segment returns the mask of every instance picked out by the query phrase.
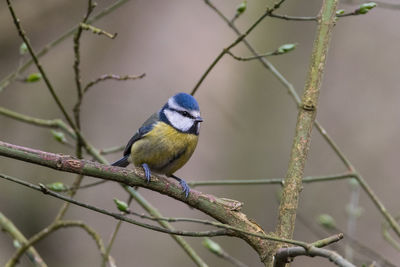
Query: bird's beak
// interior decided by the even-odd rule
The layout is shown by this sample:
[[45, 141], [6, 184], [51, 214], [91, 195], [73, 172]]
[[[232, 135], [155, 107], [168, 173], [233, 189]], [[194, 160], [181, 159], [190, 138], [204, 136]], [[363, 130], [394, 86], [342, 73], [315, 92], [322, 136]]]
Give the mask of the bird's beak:
[[199, 116], [195, 118], [195, 121], [198, 122], [203, 122], [203, 118]]

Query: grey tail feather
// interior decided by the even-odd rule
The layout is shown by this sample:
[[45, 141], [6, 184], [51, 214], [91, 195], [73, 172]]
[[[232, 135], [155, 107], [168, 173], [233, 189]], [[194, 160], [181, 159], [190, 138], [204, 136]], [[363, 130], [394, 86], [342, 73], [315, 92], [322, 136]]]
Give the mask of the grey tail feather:
[[128, 162], [129, 155], [125, 155], [124, 157], [115, 162], [110, 165], [114, 166], [125, 167], [129, 165], [129, 160]]

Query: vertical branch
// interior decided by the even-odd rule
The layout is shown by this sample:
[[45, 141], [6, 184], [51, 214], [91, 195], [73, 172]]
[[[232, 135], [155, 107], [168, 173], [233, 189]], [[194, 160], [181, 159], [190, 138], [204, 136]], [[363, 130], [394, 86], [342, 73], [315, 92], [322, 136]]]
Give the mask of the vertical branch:
[[[80, 71], [80, 40], [82, 33], [83, 30], [81, 26], [79, 26], [74, 36], [74, 52], [75, 58], [73, 68], [74, 68], [75, 80], [77, 91], [78, 98], [74, 108], [75, 123], [76, 123], [78, 129], [80, 130], [80, 108], [82, 100], [83, 94]], [[96, 5], [95, 3], [92, 3], [92, 0], [88, 0], [88, 6], [87, 11], [84, 18], [83, 17], [82, 23], [86, 23], [88, 21], [89, 17]], [[78, 148], [80, 143], [80, 138], [78, 138]]]
[[[292, 237], [294, 231], [296, 214], [299, 199], [299, 195], [302, 188], [302, 178], [310, 144], [312, 127], [315, 120], [319, 94], [325, 64], [333, 27], [336, 21], [336, 10], [337, 0], [324, 0], [318, 19], [318, 26], [316, 36], [313, 47], [313, 51], [307, 79], [297, 120], [296, 131], [292, 147], [288, 170], [285, 179], [279, 211], [278, 223], [276, 229], [276, 233], [281, 237], [288, 238]], [[270, 256], [274, 253], [275, 249], [271, 252]]]
[[[351, 188], [349, 205], [348, 203], [347, 208], [347, 236], [353, 238], [355, 236], [357, 220], [360, 215], [360, 211], [361, 209], [359, 206], [360, 191], [361, 189], [359, 184], [356, 179], [352, 179], [354, 180], [350, 180], [350, 186]], [[353, 261], [353, 249], [352, 245], [348, 242], [347, 241], [345, 248], [345, 258], [349, 260], [349, 261]]]

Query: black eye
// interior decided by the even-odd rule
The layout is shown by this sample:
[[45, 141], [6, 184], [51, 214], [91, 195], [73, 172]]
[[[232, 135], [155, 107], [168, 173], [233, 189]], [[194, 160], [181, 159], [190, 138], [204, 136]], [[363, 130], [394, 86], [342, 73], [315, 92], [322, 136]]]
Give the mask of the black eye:
[[192, 117], [190, 113], [186, 111], [183, 111], [182, 114], [183, 116], [188, 117]]

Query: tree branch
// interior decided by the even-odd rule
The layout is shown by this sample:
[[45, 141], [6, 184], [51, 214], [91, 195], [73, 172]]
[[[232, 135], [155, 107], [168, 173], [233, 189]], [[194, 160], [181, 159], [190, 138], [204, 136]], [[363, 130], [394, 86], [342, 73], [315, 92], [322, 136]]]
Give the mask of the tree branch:
[[329, 250], [321, 248], [313, 247], [306, 249], [302, 247], [290, 247], [288, 248], [280, 248], [276, 254], [275, 267], [280, 267], [284, 266], [289, 262], [295, 257], [300, 256], [308, 256], [313, 257], [317, 256], [327, 258], [338, 266], [345, 267], [357, 267], [349, 262], [336, 252]]
[[[371, 188], [360, 173], [356, 170], [350, 161], [336, 143], [333, 139], [327, 132], [323, 126], [315, 119], [314, 124], [315, 126], [324, 139], [331, 147], [343, 163], [347, 168], [349, 172], [354, 174], [354, 176], [360, 184], [363, 189], [368, 195], [369, 197], [394, 230], [400, 238], [400, 226], [393, 217], [387, 210], [384, 205]], [[259, 60], [266, 69], [270, 71], [282, 84], [288, 91], [299, 108], [301, 107], [301, 100], [297, 92], [292, 84], [278, 71], [274, 65], [265, 58], [260, 57]], [[241, 36], [242, 34], [234, 24], [230, 22], [228, 18], [214, 5], [209, 1], [209, 0], [205, 0], [206, 4], [219, 15], [238, 36]], [[254, 56], [258, 56], [258, 54], [251, 44], [245, 39], [243, 39], [243, 43], [250, 51]]]
[[[234, 47], [238, 44], [245, 39], [245, 37], [249, 35], [254, 29], [264, 18], [268, 16], [274, 11], [280, 7], [280, 5], [286, 0], [281, 0], [275, 4], [272, 8], [268, 8], [254, 23], [252, 23], [250, 27], [246, 30], [244, 34], [239, 35], [235, 41], [231, 43], [228, 47], [224, 48], [211, 64], [206, 70], [201, 77], [194, 87], [191, 92], [191, 95], [194, 95], [204, 80], [208, 75], [211, 71], [222, 58], [225, 54], [226, 54]], [[214, 6], [207, 0], [205, 0], [206, 4], [212, 7]], [[227, 19], [225, 20], [227, 20], [230, 25], [232, 23]], [[214, 10], [218, 10], [215, 7]]]
[[17, 250], [10, 260], [5, 264], [5, 267], [14, 267], [18, 260], [21, 256], [27, 249], [53, 232], [61, 228], [76, 227], [82, 228], [84, 230], [93, 238], [100, 251], [100, 254], [104, 257], [106, 256], [105, 249], [102, 241], [99, 235], [90, 227], [84, 223], [80, 221], [68, 221], [60, 220], [55, 222], [38, 233], [31, 238], [27, 243], [23, 243], [21, 247]]
[[24, 41], [31, 56], [44, 81], [52, 96], [67, 121], [72, 128], [75, 128], [74, 124], [71, 118], [67, 112], [66, 112], [65, 108], [58, 97], [43, 68], [38, 60], [38, 58], [33, 50], [29, 40], [21, 26], [20, 21], [17, 17], [13, 8], [11, 4], [10, 0], [6, 0], [10, 13], [13, 19], [13, 21], [22, 40]]
[[[56, 46], [73, 34], [74, 34], [80, 25], [79, 23], [73, 27], [60, 35], [60, 36], [48, 44], [37, 53], [37, 57], [39, 58], [43, 56], [49, 52], [52, 48]], [[4, 79], [0, 81], [0, 92], [12, 82], [17, 76], [17, 74], [27, 69], [33, 63], [33, 59], [30, 59], [19, 68], [15, 71], [7, 75]], [[89, 19], [87, 23], [92, 23], [100, 19], [106, 15], [110, 13], [127, 2], [129, 0], [119, 0], [104, 9], [96, 15]]]
[[[8, 232], [13, 239], [18, 242], [18, 245], [22, 246], [20, 245], [27, 243], [28, 241], [26, 238], [10, 220], [0, 212], [0, 229], [3, 231]], [[43, 260], [39, 254], [34, 247], [30, 246], [28, 250], [27, 248], [26, 254], [28, 257], [36, 267], [47, 267], [47, 265]]]
[[[129, 169], [100, 164], [99, 163], [86, 160], [80, 160], [70, 156], [51, 153], [10, 144], [0, 141], [0, 155], [62, 171], [80, 174], [117, 182], [130, 186], [137, 186], [144, 187], [176, 199], [211, 216], [215, 219], [223, 223], [240, 230], [240, 231], [233, 231], [232, 235], [242, 238], [244, 240], [257, 251], [261, 258], [265, 257], [267, 240], [294, 243], [298, 245], [302, 242], [279, 238], [272, 236], [267, 236], [261, 227], [247, 217], [244, 213], [240, 212], [241, 204], [236, 201], [218, 198], [212, 195], [205, 194], [192, 189], [187, 199], [178, 184], [172, 183], [165, 178], [153, 175], [151, 177], [151, 182], [147, 183], [142, 168]], [[118, 215], [114, 218], [121, 219]], [[306, 242], [301, 244], [307, 246]], [[162, 228], [163, 231], [170, 232]]]
[[[337, 0], [324, 0], [318, 20], [318, 27], [314, 44], [309, 72], [302, 99], [302, 104], [298, 114], [295, 137], [292, 146], [288, 169], [283, 187], [276, 232], [278, 236], [286, 238], [291, 238], [294, 231], [296, 214], [297, 210], [300, 192], [302, 188], [302, 180], [311, 140], [311, 132], [315, 120], [319, 94], [325, 64], [333, 27], [336, 21], [336, 10]], [[273, 261], [272, 256], [275, 250], [272, 245], [269, 257], [265, 260], [270, 265]]]
[[0, 107], [0, 114], [5, 116], [16, 120], [37, 126], [50, 128], [59, 129], [63, 130], [66, 133], [70, 136], [74, 138], [76, 138], [76, 136], [73, 130], [60, 119], [56, 119], [48, 120], [37, 118], [26, 115], [7, 109], [3, 107]]
[[[188, 218], [166, 218], [162, 217], [158, 218], [144, 215], [138, 215], [144, 218], [156, 221], [167, 221], [176, 222], [180, 221], [200, 223], [202, 224], [214, 226], [218, 228], [222, 228], [222, 230], [204, 231], [197, 232], [180, 230], [171, 230], [140, 222], [129, 218], [121, 214], [108, 211], [76, 200], [65, 196], [48, 189], [45, 185], [39, 183], [39, 186], [30, 183], [17, 178], [0, 173], [0, 178], [11, 181], [59, 199], [94, 211], [137, 226], [160, 232], [174, 235], [198, 237], [230, 236], [241, 237], [241, 236], [234, 233], [237, 232], [240, 234], [256, 237], [261, 239], [285, 243], [300, 246], [306, 248], [308, 248], [313, 245], [300, 241], [281, 238], [276, 237], [272, 235], [267, 235], [260, 233], [256, 233], [241, 229], [227, 224], [204, 220]], [[42, 231], [47, 233], [56, 224], [63, 222], [59, 219], [36, 235], [43, 235]]]
[[[186, 183], [192, 187], [206, 186], [210, 186], [243, 185], [260, 185], [275, 184], [284, 185], [284, 178], [271, 178], [269, 179], [253, 179], [233, 180], [229, 179], [223, 180], [218, 180], [196, 181], [190, 181]], [[337, 174], [332, 175], [318, 176], [308, 176], [303, 178], [303, 183], [325, 182], [326, 181], [340, 180], [344, 179], [355, 178], [356, 174], [349, 172]], [[89, 187], [89, 185], [86, 185], [82, 187]]]

